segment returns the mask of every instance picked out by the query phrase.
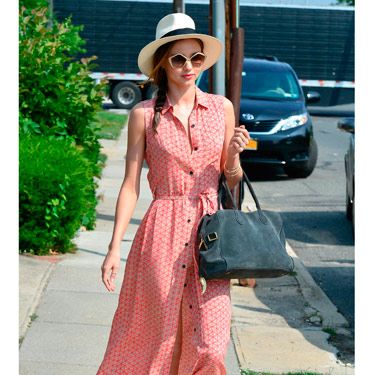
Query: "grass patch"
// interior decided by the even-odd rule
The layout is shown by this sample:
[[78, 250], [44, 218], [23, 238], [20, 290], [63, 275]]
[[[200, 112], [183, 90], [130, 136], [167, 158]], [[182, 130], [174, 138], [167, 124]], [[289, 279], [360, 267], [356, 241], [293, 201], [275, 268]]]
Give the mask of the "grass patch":
[[265, 372], [257, 372], [249, 370], [241, 370], [241, 375], [323, 375], [319, 373], [307, 372], [291, 372], [280, 374], [271, 373]]
[[90, 126], [99, 128], [96, 133], [98, 134], [99, 138], [106, 139], [116, 139], [119, 137], [120, 133], [126, 122], [128, 115], [124, 115], [110, 112], [106, 111], [101, 111], [96, 114], [94, 121], [90, 124], [92, 125]]

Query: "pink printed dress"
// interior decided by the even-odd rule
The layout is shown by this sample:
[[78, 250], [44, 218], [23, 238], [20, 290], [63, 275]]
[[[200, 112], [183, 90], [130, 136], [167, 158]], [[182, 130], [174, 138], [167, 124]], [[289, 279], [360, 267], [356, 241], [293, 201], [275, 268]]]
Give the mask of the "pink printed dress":
[[180, 306], [182, 310], [182, 349], [178, 375], [226, 375], [225, 357], [230, 339], [231, 305], [229, 280], [207, 280], [207, 290], [203, 295], [198, 273], [198, 249], [197, 228], [203, 215], [214, 212], [218, 209], [217, 192], [220, 173], [220, 159], [223, 146], [225, 129], [223, 97], [202, 92], [197, 87], [195, 106], [189, 120], [192, 148], [184, 126], [173, 114], [173, 108], [167, 100], [162, 111], [161, 120], [157, 128], [158, 134], [154, 134], [152, 127], [153, 110], [155, 99], [144, 101], [146, 136], [145, 158], [149, 167], [147, 178], [154, 197], [137, 231], [126, 264], [125, 273], [105, 355], [97, 375], [169, 375], [178, 326]]

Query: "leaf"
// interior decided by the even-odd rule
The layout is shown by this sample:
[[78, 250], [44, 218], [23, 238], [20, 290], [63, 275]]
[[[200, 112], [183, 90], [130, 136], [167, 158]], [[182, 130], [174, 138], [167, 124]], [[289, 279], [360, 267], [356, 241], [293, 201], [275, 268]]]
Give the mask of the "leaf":
[[51, 202], [54, 206], [57, 206], [59, 203], [60, 202], [58, 198], [54, 198], [56, 199], [52, 199]]

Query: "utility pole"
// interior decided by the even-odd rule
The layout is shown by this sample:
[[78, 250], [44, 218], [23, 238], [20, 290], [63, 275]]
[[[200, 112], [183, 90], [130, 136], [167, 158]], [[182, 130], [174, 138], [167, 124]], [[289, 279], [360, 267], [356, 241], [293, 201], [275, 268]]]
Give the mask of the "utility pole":
[[[210, 15], [209, 22], [210, 26], [209, 30], [210, 34], [221, 40], [224, 50], [219, 60], [214, 66], [210, 75], [210, 92], [223, 95], [229, 98], [233, 103], [235, 115], [235, 126], [239, 126], [240, 102], [242, 83], [242, 76], [244, 52], [244, 29], [239, 27], [240, 12], [239, 14], [239, 0], [210, 0]], [[241, 210], [241, 196], [243, 192], [243, 183], [241, 182], [231, 190], [237, 204]]]
[[49, 17], [48, 26], [50, 28], [52, 28], [53, 22], [53, 0], [49, 0], [48, 3], [48, 19]]
[[[229, 71], [227, 96], [233, 103], [235, 115], [235, 126], [240, 126], [240, 103], [242, 84], [243, 58], [244, 58], [244, 28], [239, 27], [240, 13], [239, 0], [229, 0], [229, 17], [228, 21], [229, 25], [230, 35], [227, 35], [230, 47], [229, 56]], [[236, 200], [239, 209], [241, 209], [241, 197], [243, 193], [244, 185], [242, 180], [240, 183], [233, 188], [233, 195]]]
[[174, 13], [185, 13], [185, 5], [184, 0], [173, 0], [173, 9]]
[[226, 28], [225, 9], [225, 0], [210, 0], [213, 2], [212, 13], [212, 30], [213, 36], [220, 40], [224, 48], [222, 53], [219, 59], [216, 63], [213, 68], [213, 84], [212, 88], [214, 94], [226, 95], [226, 89], [225, 84], [226, 80], [225, 67], [225, 55], [226, 57], [225, 48], [225, 32]]

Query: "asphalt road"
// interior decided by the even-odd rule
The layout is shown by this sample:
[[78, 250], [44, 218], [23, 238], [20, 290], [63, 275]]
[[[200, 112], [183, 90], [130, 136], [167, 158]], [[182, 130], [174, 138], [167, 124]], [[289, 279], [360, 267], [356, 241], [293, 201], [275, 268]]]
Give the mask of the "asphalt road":
[[349, 141], [349, 135], [337, 129], [338, 117], [313, 117], [315, 138], [318, 144], [318, 161], [314, 172], [307, 179], [290, 179], [280, 170], [247, 170], [261, 204], [265, 208], [281, 212], [284, 221], [287, 240], [300, 258], [314, 279], [348, 321], [351, 329], [354, 329], [354, 241], [350, 224], [345, 215], [345, 180], [344, 157]]

